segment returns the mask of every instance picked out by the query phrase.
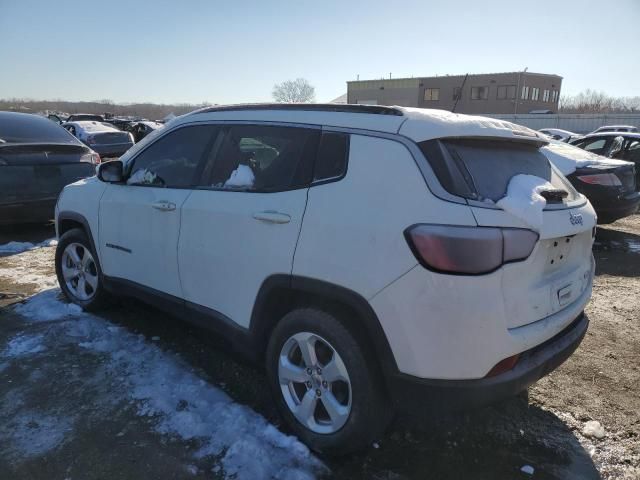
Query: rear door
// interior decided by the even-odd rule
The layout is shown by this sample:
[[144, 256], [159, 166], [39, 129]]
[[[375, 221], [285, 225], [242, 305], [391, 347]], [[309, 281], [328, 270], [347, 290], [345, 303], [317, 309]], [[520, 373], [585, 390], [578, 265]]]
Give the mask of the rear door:
[[216, 154], [203, 173], [201, 186], [190, 195], [182, 209], [182, 226], [178, 249], [178, 261], [185, 299], [190, 303], [204, 308], [215, 316], [228, 318], [243, 326], [248, 327], [256, 296], [264, 280], [273, 274], [290, 274], [296, 245], [306, 205], [308, 188], [313, 174], [313, 166], [320, 134], [320, 129], [282, 126], [236, 124], [225, 126], [223, 134], [215, 148]]
[[99, 233], [102, 267], [105, 275], [130, 281], [176, 297], [182, 297], [178, 271], [177, 249], [180, 232], [182, 208], [200, 174], [208, 153], [219, 131], [216, 127], [208, 125], [181, 126], [161, 137], [133, 158], [127, 166], [129, 176], [125, 185], [109, 184], [101, 200]]

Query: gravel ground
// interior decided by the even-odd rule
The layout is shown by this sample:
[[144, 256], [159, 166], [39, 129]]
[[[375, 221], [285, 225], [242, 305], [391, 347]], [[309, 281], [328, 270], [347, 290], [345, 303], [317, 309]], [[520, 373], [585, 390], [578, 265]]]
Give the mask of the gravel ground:
[[[386, 435], [365, 452], [340, 459], [320, 458], [330, 473], [311, 457], [291, 457], [314, 475], [341, 478], [406, 479], [414, 478], [541, 479], [640, 478], [640, 214], [598, 229], [595, 249], [597, 267], [593, 299], [586, 310], [591, 320], [590, 330], [579, 349], [564, 365], [519, 397], [485, 409], [439, 419], [399, 419]], [[225, 469], [228, 450], [198, 456], [193, 453], [202, 449], [202, 441], [157, 428], [172, 412], [161, 411], [156, 415], [142, 415], [137, 399], [129, 399], [120, 374], [109, 370], [109, 358], [68, 341], [72, 320], [33, 323], [26, 320], [20, 301], [28, 305], [48, 294], [58, 305], [52, 273], [53, 247], [44, 247], [0, 257], [0, 427], [0, 478], [25, 479], [118, 479], [221, 478], [234, 474], [239, 478], [260, 478], [260, 474], [246, 468]], [[131, 356], [151, 351], [202, 381], [202, 388], [217, 388], [280, 428], [262, 373], [238, 361], [214, 335], [190, 327], [151, 308], [130, 300], [90, 321], [136, 339]], [[42, 242], [54, 235], [50, 228], [0, 231], [0, 245], [13, 241]], [[278, 453], [251, 450], [251, 454], [282, 460]], [[188, 399], [175, 405], [177, 411], [190, 408]], [[283, 471], [267, 473], [265, 478], [286, 476]], [[296, 442], [287, 444], [287, 449], [298, 448]], [[592, 427], [597, 420], [604, 431]]]

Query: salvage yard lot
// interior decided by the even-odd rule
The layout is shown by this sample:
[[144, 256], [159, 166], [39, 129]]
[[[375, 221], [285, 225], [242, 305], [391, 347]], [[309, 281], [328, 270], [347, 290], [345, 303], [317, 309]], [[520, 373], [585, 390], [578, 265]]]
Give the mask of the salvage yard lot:
[[[318, 477], [394, 479], [415, 478], [511, 479], [516, 478], [640, 478], [640, 231], [640, 214], [598, 229], [595, 248], [597, 267], [593, 298], [587, 309], [592, 324], [582, 345], [564, 365], [529, 390], [528, 400], [525, 395], [486, 409], [446, 418], [413, 420], [400, 419], [380, 441], [361, 454], [339, 459], [316, 458], [300, 443], [273, 427], [279, 424], [262, 373], [238, 361], [215, 336], [190, 327], [154, 309], [129, 300], [98, 315], [88, 315], [61, 300], [53, 272], [53, 249], [46, 240], [54, 235], [51, 229], [26, 229], [0, 232], [0, 311], [0, 479], [225, 478], [303, 478]], [[604, 439], [583, 435], [584, 425], [594, 419], [606, 429]], [[532, 466], [533, 476], [520, 469]]]

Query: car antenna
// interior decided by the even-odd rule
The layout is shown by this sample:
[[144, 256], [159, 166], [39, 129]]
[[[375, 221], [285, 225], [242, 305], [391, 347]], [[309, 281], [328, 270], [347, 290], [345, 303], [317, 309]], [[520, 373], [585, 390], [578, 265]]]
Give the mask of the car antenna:
[[455, 113], [455, 110], [457, 106], [457, 104], [462, 95], [462, 92], [465, 84], [467, 80], [469, 74], [467, 73], [464, 78], [458, 94], [456, 97], [456, 99], [453, 107], [451, 111], [453, 113]]

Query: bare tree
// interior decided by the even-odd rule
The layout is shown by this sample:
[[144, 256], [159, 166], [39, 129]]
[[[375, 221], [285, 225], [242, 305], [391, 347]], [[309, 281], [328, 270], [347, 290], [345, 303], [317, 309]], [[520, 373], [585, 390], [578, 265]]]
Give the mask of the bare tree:
[[603, 92], [588, 89], [575, 95], [571, 96], [561, 96], [558, 110], [562, 113], [635, 113], [640, 111], [640, 97], [612, 97]]
[[299, 103], [311, 103], [315, 101], [315, 89], [305, 78], [298, 78], [294, 80], [285, 81], [274, 86], [272, 94], [273, 97], [276, 102]]

